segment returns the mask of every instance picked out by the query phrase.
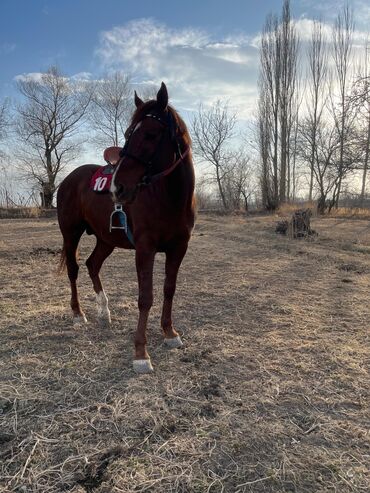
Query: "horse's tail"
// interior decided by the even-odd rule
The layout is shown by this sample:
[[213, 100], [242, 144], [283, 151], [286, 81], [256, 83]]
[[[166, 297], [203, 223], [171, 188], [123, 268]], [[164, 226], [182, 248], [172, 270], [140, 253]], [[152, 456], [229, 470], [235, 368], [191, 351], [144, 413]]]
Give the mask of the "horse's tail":
[[57, 270], [57, 274], [61, 274], [65, 271], [66, 267], [66, 252], [65, 243], [63, 243], [63, 245], [60, 258], [59, 263]]
[[[66, 270], [67, 260], [67, 251], [65, 242], [64, 241], [62, 249], [58, 267], [57, 270], [57, 274], [62, 274]], [[79, 259], [79, 249], [77, 246], [75, 252], [76, 261], [80, 260]]]

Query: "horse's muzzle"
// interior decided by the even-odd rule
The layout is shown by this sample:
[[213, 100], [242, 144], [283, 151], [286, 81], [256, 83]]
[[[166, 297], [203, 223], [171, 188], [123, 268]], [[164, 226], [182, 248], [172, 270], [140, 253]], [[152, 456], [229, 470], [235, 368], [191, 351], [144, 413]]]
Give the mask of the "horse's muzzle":
[[113, 201], [118, 203], [125, 204], [129, 204], [133, 202], [136, 196], [137, 192], [137, 187], [133, 188], [128, 188], [121, 184], [118, 184], [118, 185], [115, 190], [112, 194], [113, 198]]

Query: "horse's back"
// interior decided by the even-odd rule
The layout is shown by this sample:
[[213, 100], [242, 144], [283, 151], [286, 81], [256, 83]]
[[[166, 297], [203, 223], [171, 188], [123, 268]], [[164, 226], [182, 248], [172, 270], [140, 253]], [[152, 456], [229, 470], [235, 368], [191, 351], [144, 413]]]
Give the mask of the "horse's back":
[[58, 219], [61, 226], [66, 222], [80, 222], [83, 218], [83, 197], [89, 189], [92, 176], [100, 166], [93, 164], [86, 164], [75, 169], [63, 180], [58, 189], [57, 196], [57, 203]]
[[87, 164], [78, 167], [66, 176], [60, 185], [58, 191], [57, 197], [64, 194], [68, 191], [74, 190], [75, 191], [77, 187], [81, 186], [84, 187], [88, 186], [90, 180], [95, 171], [101, 166], [94, 164]]

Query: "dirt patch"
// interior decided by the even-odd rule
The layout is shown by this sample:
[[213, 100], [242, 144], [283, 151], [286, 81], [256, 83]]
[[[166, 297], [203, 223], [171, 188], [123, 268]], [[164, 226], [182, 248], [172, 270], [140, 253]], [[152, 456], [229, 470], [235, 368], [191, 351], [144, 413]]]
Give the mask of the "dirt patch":
[[[155, 369], [154, 375], [135, 376], [131, 368], [133, 337], [137, 315], [137, 286], [133, 252], [117, 251], [104, 264], [102, 276], [112, 312], [112, 327], [102, 329], [97, 323], [94, 294], [85, 268], [81, 268], [79, 281], [81, 301], [90, 323], [79, 331], [72, 328], [69, 306], [70, 293], [67, 278], [56, 276], [61, 239], [54, 219], [0, 220], [0, 315], [0, 490], [6, 492], [94, 493], [143, 492], [277, 492], [313, 493], [335, 491], [342, 493], [368, 491], [369, 346], [370, 229], [367, 221], [340, 219], [313, 219], [313, 226], [320, 235], [308, 241], [277, 237], [274, 232], [275, 217], [225, 217], [200, 215], [190, 247], [180, 272], [174, 319], [186, 345], [182, 350], [170, 351], [163, 346], [160, 325], [164, 256], [158, 255], [155, 271], [155, 303], [150, 316], [149, 349]], [[80, 252], [82, 266], [95, 244], [92, 237], [83, 236]]]

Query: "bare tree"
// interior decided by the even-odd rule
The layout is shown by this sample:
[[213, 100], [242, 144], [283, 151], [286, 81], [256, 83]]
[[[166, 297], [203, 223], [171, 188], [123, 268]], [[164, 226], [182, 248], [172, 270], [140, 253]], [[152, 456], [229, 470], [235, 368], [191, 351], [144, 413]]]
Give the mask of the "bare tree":
[[76, 134], [82, 122], [91, 99], [91, 92], [78, 81], [70, 81], [62, 75], [58, 68], [52, 67], [37, 80], [28, 77], [22, 78], [17, 82], [18, 89], [25, 100], [17, 106], [16, 132], [20, 149], [18, 153], [22, 174], [38, 184], [42, 199], [42, 205], [48, 208], [52, 207], [53, 199], [57, 184], [57, 178], [66, 165], [76, 156], [80, 149], [81, 141]]
[[[259, 114], [258, 118], [259, 122], [259, 141], [263, 175], [261, 179], [263, 201], [269, 209], [277, 208], [279, 200], [278, 152], [279, 134], [279, 112], [280, 90], [281, 80], [280, 76], [281, 70], [281, 42], [279, 34], [279, 24], [277, 16], [269, 15], [266, 20], [262, 35], [260, 53], [260, 70], [259, 85], [260, 95]], [[272, 195], [268, 192], [272, 188]], [[269, 149], [260, 146], [269, 146]]]
[[132, 113], [133, 107], [132, 100], [133, 102], [130, 77], [119, 72], [115, 73], [100, 80], [95, 83], [93, 92], [92, 103], [89, 110], [89, 119], [95, 133], [94, 138], [101, 146], [119, 146], [124, 140], [124, 133], [128, 125], [130, 116]]
[[296, 83], [296, 89], [292, 95], [289, 105], [288, 118], [288, 143], [289, 151], [287, 155], [287, 187], [286, 192], [287, 196], [287, 200], [295, 200], [299, 184], [300, 176], [297, 163], [298, 151], [298, 136], [299, 130], [300, 110], [303, 98], [303, 92], [301, 92], [298, 80]]
[[253, 170], [250, 164], [250, 158], [242, 149], [235, 155], [234, 160], [235, 164], [228, 174], [225, 176], [224, 185], [225, 195], [229, 209], [235, 210], [239, 210], [242, 208], [247, 212], [249, 208], [249, 201], [252, 194], [255, 190], [255, 184], [253, 178]]
[[280, 61], [280, 77], [281, 81], [280, 85], [279, 104], [280, 132], [280, 181], [279, 200], [281, 203], [286, 201], [288, 197], [287, 192], [289, 188], [289, 181], [290, 177], [288, 171], [291, 154], [291, 134], [293, 127], [292, 123], [296, 114], [296, 102], [295, 98], [296, 94], [298, 51], [298, 38], [295, 27], [291, 20], [289, 0], [284, 0], [281, 23], [279, 27], [280, 45], [281, 53], [279, 57]]
[[309, 142], [310, 152], [308, 161], [310, 169], [309, 194], [309, 200], [312, 201], [313, 193], [314, 171], [316, 155], [316, 147], [317, 135], [326, 102], [325, 92], [327, 69], [327, 53], [325, 47], [327, 43], [323, 34], [321, 22], [314, 21], [311, 39], [308, 49], [308, 65], [307, 82], [308, 86], [307, 101], [308, 118], [306, 121], [306, 129], [310, 134]]
[[[297, 97], [297, 74], [299, 42], [295, 27], [291, 20], [289, 0], [284, 0], [281, 21], [275, 16], [268, 16], [262, 33], [260, 53], [259, 102], [258, 129], [258, 138], [262, 167], [262, 174], [261, 179], [263, 202], [270, 208], [275, 208], [289, 197], [291, 172], [290, 167], [292, 159], [292, 144], [294, 148], [298, 98]], [[272, 189], [272, 197], [267, 197], [268, 192]], [[268, 145], [269, 149], [262, 147]]]
[[335, 207], [338, 207], [343, 177], [345, 170], [345, 152], [347, 147], [346, 142], [347, 137], [351, 130], [351, 105], [348, 96], [349, 74], [351, 58], [352, 42], [354, 28], [353, 15], [347, 4], [338, 15], [335, 22], [332, 35], [333, 47], [332, 53], [335, 70], [335, 79], [339, 87], [339, 100], [337, 104], [332, 100], [332, 109], [336, 127], [338, 134], [340, 143], [338, 167], [339, 178], [335, 201]]
[[314, 183], [318, 192], [318, 212], [322, 214], [327, 210], [330, 211], [336, 204], [339, 188], [344, 180], [352, 173], [360, 159], [360, 149], [356, 144], [358, 140], [358, 133], [354, 128], [346, 133], [346, 139], [347, 147], [343, 157], [343, 162], [340, 161], [341, 141], [337, 128], [333, 121], [327, 118], [320, 119], [316, 127], [315, 137], [313, 136], [312, 127], [312, 120], [308, 117], [301, 121], [300, 126], [298, 151], [302, 160], [309, 163], [311, 159], [311, 149], [314, 148], [314, 159], [312, 163], [314, 176]]
[[304, 162], [309, 165], [310, 175], [309, 196], [311, 200], [315, 189], [318, 194], [318, 209], [320, 213], [337, 206], [343, 185], [343, 180], [348, 178], [358, 166], [361, 159], [361, 150], [358, 144], [359, 140], [359, 129], [356, 121], [357, 111], [350, 95], [351, 88], [349, 83], [350, 71], [350, 66], [353, 59], [351, 52], [353, 25], [351, 14], [347, 6], [341, 11], [336, 20], [333, 30], [333, 48], [332, 52], [334, 68], [330, 75], [327, 69], [327, 55], [325, 47], [326, 43], [320, 23], [315, 23], [308, 52], [309, 65], [308, 76], [307, 106], [308, 106], [307, 116], [301, 120], [299, 135], [299, 153]]
[[9, 107], [8, 100], [6, 99], [0, 103], [0, 141], [4, 139], [6, 137], [7, 131], [9, 124], [9, 118], [8, 113]]
[[[298, 152], [301, 158], [305, 162], [310, 163], [314, 178], [314, 182], [318, 191], [318, 204], [317, 208], [319, 213], [323, 214], [327, 209], [331, 209], [334, 203], [339, 179], [335, 164], [336, 156], [340, 147], [340, 142], [334, 127], [328, 122], [323, 119], [318, 121], [315, 129], [315, 133], [312, 132], [312, 120], [309, 116], [300, 122]], [[312, 159], [312, 148], [315, 156]]]
[[367, 176], [370, 157], [370, 46], [369, 41], [366, 42], [364, 52], [364, 63], [360, 70], [360, 72], [354, 83], [353, 90], [351, 98], [353, 103], [357, 108], [362, 121], [362, 127], [360, 131], [360, 144], [363, 150], [362, 184], [361, 190], [360, 201], [361, 206], [363, 206], [366, 190]]
[[230, 141], [234, 135], [234, 129], [236, 122], [236, 114], [230, 112], [227, 104], [217, 101], [208, 111], [204, 107], [200, 105], [198, 112], [194, 117], [192, 122], [194, 151], [196, 155], [200, 157], [203, 162], [208, 163], [212, 165], [214, 174], [212, 175], [217, 187], [222, 203], [224, 209], [227, 210], [228, 206], [224, 183], [225, 178], [235, 165], [235, 152], [230, 147]]
[[262, 200], [262, 206], [268, 210], [272, 210], [276, 208], [276, 192], [275, 187], [276, 183], [273, 178], [275, 169], [270, 165], [273, 160], [271, 157], [271, 141], [272, 137], [271, 126], [271, 116], [268, 98], [269, 94], [260, 87], [260, 92], [258, 104], [257, 123], [257, 145], [260, 157], [260, 162], [261, 166], [260, 171], [260, 181]]
[[[8, 135], [8, 131], [10, 126], [9, 107], [9, 101], [10, 100], [6, 99], [0, 103], [0, 143], [3, 143], [6, 139]], [[0, 162], [2, 158], [4, 158], [5, 154], [2, 148], [0, 146]]]
[[363, 141], [364, 147], [364, 155], [363, 174], [362, 179], [361, 198], [360, 196], [361, 201], [361, 205], [363, 205], [366, 189], [367, 174], [369, 165], [370, 155], [370, 101], [369, 92], [370, 80], [369, 75], [365, 80], [365, 84], [368, 86], [366, 90], [368, 96], [366, 100], [364, 100], [365, 126], [364, 137]]
[[211, 208], [213, 204], [213, 192], [209, 185], [209, 181], [205, 175], [201, 175], [196, 181], [196, 187], [195, 191], [196, 197], [196, 201], [198, 210], [203, 210]]

